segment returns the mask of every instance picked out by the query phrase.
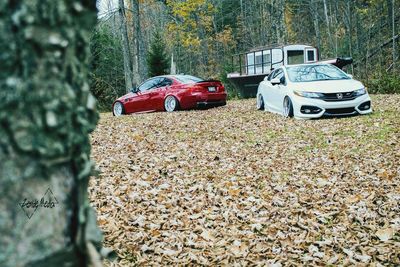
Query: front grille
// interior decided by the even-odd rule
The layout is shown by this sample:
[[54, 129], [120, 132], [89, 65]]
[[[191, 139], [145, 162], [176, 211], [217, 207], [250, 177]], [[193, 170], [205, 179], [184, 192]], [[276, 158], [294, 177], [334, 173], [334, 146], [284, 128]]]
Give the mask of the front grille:
[[356, 97], [354, 92], [344, 92], [342, 93], [323, 93], [323, 95], [322, 99], [325, 101], [330, 102], [343, 101], [347, 101], [354, 100]]
[[326, 109], [324, 115], [351, 115], [356, 113], [356, 111], [354, 107], [350, 107], [352, 108], [346, 108], [330, 109]]

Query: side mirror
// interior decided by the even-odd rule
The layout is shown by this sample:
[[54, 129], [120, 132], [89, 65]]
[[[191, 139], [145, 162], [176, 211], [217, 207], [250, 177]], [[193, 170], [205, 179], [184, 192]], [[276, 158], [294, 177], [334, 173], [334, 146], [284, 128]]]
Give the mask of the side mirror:
[[271, 84], [273, 85], [277, 85], [281, 84], [281, 80], [278, 78], [274, 78], [271, 80]]
[[349, 74], [347, 74], [348, 77], [352, 79], [353, 79], [353, 75]]
[[133, 87], [131, 90], [132, 93], [137, 93], [139, 91], [137, 87]]

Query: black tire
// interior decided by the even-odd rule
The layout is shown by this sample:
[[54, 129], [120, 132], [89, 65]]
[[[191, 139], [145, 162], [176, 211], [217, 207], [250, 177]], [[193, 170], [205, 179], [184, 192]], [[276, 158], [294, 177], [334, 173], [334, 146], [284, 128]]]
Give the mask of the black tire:
[[292, 118], [294, 116], [293, 105], [291, 100], [290, 97], [286, 96], [284, 99], [283, 104], [283, 113], [284, 117], [288, 118]]
[[264, 100], [262, 94], [259, 94], [257, 97], [257, 110], [263, 110], [265, 109], [265, 105]]

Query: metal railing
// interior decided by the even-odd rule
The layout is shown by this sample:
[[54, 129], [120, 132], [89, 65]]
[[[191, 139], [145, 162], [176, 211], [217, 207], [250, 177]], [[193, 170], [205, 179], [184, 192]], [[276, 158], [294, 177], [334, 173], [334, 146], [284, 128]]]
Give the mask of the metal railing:
[[[232, 56], [231, 63], [231, 69], [232, 73], [239, 72], [241, 77], [244, 73], [246, 75], [269, 74], [270, 71], [274, 69], [273, 66], [284, 62], [284, 52], [282, 48], [277, 47], [273, 48], [262, 49], [244, 53], [237, 54]], [[277, 49], [282, 50], [282, 60], [276, 62], [272, 62], [273, 57], [272, 50]], [[253, 54], [253, 58], [254, 62], [253, 64], [248, 64], [247, 55]], [[256, 53], [258, 56], [261, 51], [261, 63], [256, 63]], [[269, 54], [269, 61], [264, 61], [264, 56]], [[261, 73], [257, 73], [257, 68], [261, 66]], [[235, 64], [235, 59], [236, 57], [239, 64]], [[254, 70], [254, 73], [249, 73], [249, 70]], [[266, 53], [267, 50], [270, 53]]]

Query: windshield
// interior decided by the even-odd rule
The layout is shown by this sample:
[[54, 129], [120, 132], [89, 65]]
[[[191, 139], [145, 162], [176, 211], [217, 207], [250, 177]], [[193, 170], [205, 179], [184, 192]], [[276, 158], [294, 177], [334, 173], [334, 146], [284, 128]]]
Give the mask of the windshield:
[[176, 75], [175, 78], [181, 82], [185, 84], [192, 83], [194, 83], [204, 81], [204, 79], [189, 75]]
[[303, 65], [299, 66], [287, 67], [287, 71], [289, 78], [292, 82], [307, 82], [327, 80], [333, 80], [350, 79], [348, 75], [336, 67], [332, 65], [327, 65]]

